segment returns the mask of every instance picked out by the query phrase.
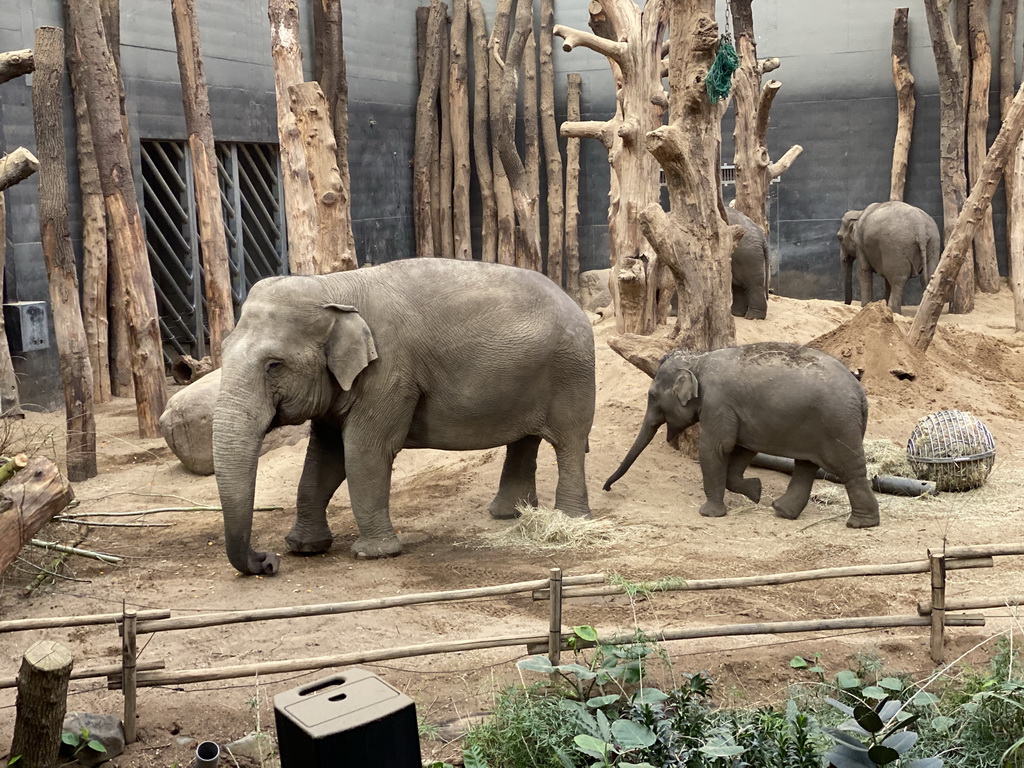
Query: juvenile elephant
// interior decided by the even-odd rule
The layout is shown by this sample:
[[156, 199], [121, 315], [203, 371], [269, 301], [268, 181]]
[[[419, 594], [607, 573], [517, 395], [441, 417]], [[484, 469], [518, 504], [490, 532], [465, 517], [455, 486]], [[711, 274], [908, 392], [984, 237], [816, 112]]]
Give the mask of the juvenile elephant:
[[742, 476], [757, 451], [795, 459], [795, 470], [786, 492], [772, 504], [778, 517], [796, 519], [807, 504], [818, 467], [837, 476], [845, 485], [852, 509], [846, 526], [858, 528], [879, 525], [879, 508], [867, 477], [863, 443], [869, 405], [858, 381], [843, 364], [821, 351], [795, 344], [770, 342], [724, 348], [700, 355], [673, 352], [663, 361], [649, 389], [647, 409], [641, 431], [617, 471], [603, 484], [606, 491], [625, 473], [666, 422], [669, 441], [700, 420], [699, 456], [706, 499], [699, 512], [706, 517], [725, 516], [724, 493], [726, 489], [760, 502], [761, 480]]
[[729, 224], [742, 227], [742, 234], [736, 244], [731, 258], [732, 272], [732, 289], [733, 301], [731, 309], [732, 315], [749, 319], [765, 319], [767, 312], [769, 261], [768, 243], [765, 234], [753, 220], [734, 208], [726, 208]]
[[238, 323], [224, 343], [222, 381], [213, 423], [214, 468], [223, 509], [227, 555], [234, 568], [245, 574], [275, 574], [279, 567], [278, 556], [249, 546], [259, 445], [270, 427], [311, 421], [309, 444], [298, 490], [296, 522], [285, 540], [293, 553], [324, 552], [333, 541], [326, 517], [327, 503], [346, 478], [359, 536], [351, 548], [358, 558], [398, 555], [402, 548], [388, 514], [392, 461], [402, 448], [469, 450], [508, 446], [499, 487], [488, 511], [496, 518], [512, 518], [519, 500], [536, 503], [535, 469], [540, 440], [547, 440], [555, 449], [559, 472], [554, 506], [571, 516], [589, 516], [584, 466], [587, 437], [593, 421], [595, 392], [594, 340], [586, 314], [555, 284], [535, 271], [485, 263], [426, 258], [406, 260], [330, 275], [268, 278], [257, 283], [249, 293]]
[[841, 248], [841, 261], [844, 268], [845, 292], [845, 304], [852, 304], [852, 268], [856, 261], [862, 307], [872, 301], [872, 282], [874, 272], [879, 274], [885, 279], [885, 298], [893, 313], [901, 314], [904, 288], [910, 278], [918, 274], [923, 289], [934, 272], [941, 254], [941, 238], [935, 220], [921, 209], [900, 201], [889, 201], [870, 205], [861, 211], [851, 210], [844, 215], [837, 235]]

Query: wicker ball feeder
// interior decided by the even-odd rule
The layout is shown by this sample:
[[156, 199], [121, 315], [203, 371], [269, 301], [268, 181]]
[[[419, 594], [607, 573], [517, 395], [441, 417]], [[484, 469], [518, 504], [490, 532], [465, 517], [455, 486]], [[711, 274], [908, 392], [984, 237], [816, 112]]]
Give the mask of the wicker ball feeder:
[[908, 460], [920, 479], [934, 481], [939, 491], [965, 491], [980, 487], [988, 477], [995, 460], [995, 446], [992, 434], [981, 420], [969, 413], [955, 410], [931, 413], [919, 420], [907, 443]]

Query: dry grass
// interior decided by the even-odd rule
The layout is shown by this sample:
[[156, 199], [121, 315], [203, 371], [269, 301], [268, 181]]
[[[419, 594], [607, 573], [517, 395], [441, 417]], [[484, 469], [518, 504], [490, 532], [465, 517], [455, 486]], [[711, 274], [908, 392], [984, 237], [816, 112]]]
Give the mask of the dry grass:
[[569, 517], [557, 510], [529, 506], [521, 503], [516, 507], [521, 516], [509, 527], [497, 533], [485, 535], [489, 545], [503, 547], [527, 547], [531, 549], [577, 551], [612, 545], [635, 538], [645, 531], [650, 531], [650, 527], [633, 525], [625, 527], [616, 521], [608, 518], [590, 519]]
[[916, 474], [908, 459], [906, 449], [889, 439], [871, 439], [864, 441], [864, 450], [867, 463], [867, 473], [869, 477], [877, 475], [887, 475], [911, 478], [916, 478]]

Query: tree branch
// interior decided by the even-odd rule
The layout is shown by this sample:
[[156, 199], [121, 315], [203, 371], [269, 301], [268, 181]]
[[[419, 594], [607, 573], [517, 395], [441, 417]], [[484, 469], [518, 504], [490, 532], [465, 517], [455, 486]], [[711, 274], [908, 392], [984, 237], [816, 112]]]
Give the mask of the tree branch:
[[776, 57], [768, 58], [759, 60], [758, 65], [762, 75], [769, 73], [779, 68], [781, 64], [780, 59]]
[[560, 136], [567, 138], [584, 138], [595, 139], [601, 142], [606, 148], [610, 148], [616, 128], [614, 123], [610, 121], [586, 121], [572, 122], [567, 121], [560, 124]]
[[35, 67], [33, 49], [22, 50], [0, 53], [0, 84], [12, 79], [33, 72]]
[[767, 130], [770, 117], [770, 108], [781, 86], [781, 82], [773, 79], [764, 85], [761, 93], [757, 110], [757, 120], [755, 130], [756, 143], [761, 146], [767, 146]]
[[795, 160], [799, 157], [803, 150], [802, 145], [793, 145], [777, 162], [771, 163], [768, 167], [769, 178], [773, 179], [779, 177], [789, 169]]
[[594, 51], [616, 62], [620, 67], [624, 65], [628, 48], [627, 43], [614, 41], [589, 33], [561, 25], [554, 25], [554, 35], [565, 40], [562, 46], [564, 51], [569, 52], [576, 47], [583, 47]]
[[0, 192], [27, 178], [37, 171], [39, 167], [39, 161], [30, 151], [22, 146], [10, 153], [0, 158]]

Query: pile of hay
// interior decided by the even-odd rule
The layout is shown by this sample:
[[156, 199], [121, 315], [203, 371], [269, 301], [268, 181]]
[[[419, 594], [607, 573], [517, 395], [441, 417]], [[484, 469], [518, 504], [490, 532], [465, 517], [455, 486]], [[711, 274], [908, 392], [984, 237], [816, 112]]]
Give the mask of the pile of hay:
[[889, 439], [872, 439], [864, 441], [864, 450], [867, 463], [867, 476], [885, 475], [909, 478], [917, 478], [916, 472], [908, 459], [906, 449]]
[[491, 545], [505, 547], [524, 547], [532, 549], [576, 551], [615, 544], [633, 537], [642, 530], [650, 530], [647, 526], [631, 526], [627, 528], [608, 518], [592, 519], [570, 517], [557, 510], [529, 506], [521, 503], [516, 507], [521, 516], [509, 527], [497, 533], [484, 536]]

